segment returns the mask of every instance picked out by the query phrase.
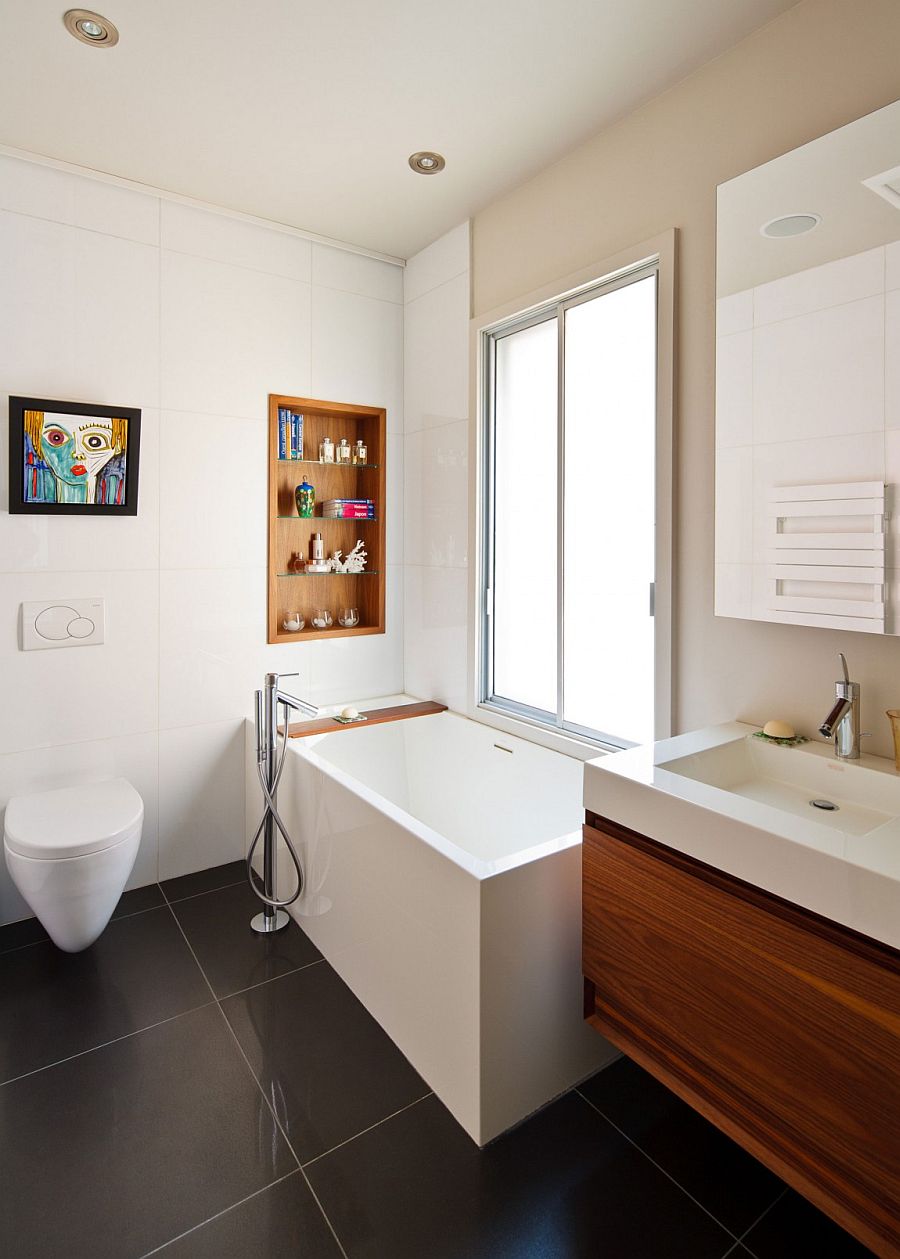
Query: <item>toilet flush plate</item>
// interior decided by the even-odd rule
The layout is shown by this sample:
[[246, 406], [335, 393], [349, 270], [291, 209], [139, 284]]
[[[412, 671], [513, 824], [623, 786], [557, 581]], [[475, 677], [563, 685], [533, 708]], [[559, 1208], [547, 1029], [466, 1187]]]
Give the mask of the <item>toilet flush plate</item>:
[[81, 598], [23, 602], [22, 607], [22, 651], [103, 644], [104, 640], [105, 618], [105, 604], [102, 598]]

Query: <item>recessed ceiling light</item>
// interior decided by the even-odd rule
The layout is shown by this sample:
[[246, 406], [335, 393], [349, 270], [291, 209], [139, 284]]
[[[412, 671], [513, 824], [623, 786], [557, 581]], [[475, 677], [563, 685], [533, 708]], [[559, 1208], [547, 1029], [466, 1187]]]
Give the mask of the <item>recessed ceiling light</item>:
[[408, 160], [410, 168], [417, 173], [431, 175], [439, 172], [445, 168], [445, 159], [440, 154], [430, 151], [421, 151], [412, 154]]
[[81, 9], [73, 9], [66, 12], [63, 18], [66, 29], [76, 38], [84, 43], [101, 47], [112, 47], [119, 41], [119, 32], [113, 23], [95, 12]]
[[820, 215], [810, 212], [793, 214], [777, 217], [764, 224], [760, 229], [760, 233], [768, 238], [781, 239], [801, 235], [813, 230], [822, 221]]

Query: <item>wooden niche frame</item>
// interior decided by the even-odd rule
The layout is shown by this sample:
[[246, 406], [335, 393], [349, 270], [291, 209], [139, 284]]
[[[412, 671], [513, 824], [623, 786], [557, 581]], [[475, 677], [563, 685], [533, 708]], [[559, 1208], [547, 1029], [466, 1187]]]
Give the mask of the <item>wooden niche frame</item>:
[[[386, 410], [382, 408], [270, 393], [268, 417], [268, 643], [283, 643], [385, 633], [386, 524]], [[290, 570], [291, 557], [297, 552], [310, 559], [312, 535], [321, 532], [326, 559], [339, 549], [345, 558], [361, 538], [368, 554], [364, 574], [312, 574]], [[367, 445], [367, 463], [363, 465], [319, 462], [319, 444], [327, 435], [336, 446], [344, 436], [353, 448], [359, 438]], [[331, 519], [322, 517], [323, 501], [334, 498], [371, 499], [375, 506], [375, 519]], [[280, 457], [280, 409], [303, 416], [303, 458]], [[315, 487], [315, 507], [312, 519], [299, 517], [294, 488], [305, 479]], [[339, 624], [338, 615], [343, 607], [357, 607], [360, 622], [350, 629]], [[311, 623], [314, 608], [325, 608], [334, 620], [328, 629], [316, 629]], [[306, 624], [300, 631], [286, 631], [282, 624], [290, 611], [299, 611]]]

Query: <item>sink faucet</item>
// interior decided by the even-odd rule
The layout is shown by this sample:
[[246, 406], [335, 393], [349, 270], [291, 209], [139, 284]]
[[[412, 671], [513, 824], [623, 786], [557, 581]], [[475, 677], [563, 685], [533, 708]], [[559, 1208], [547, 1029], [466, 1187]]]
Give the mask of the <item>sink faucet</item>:
[[836, 697], [834, 705], [820, 727], [820, 733], [827, 738], [834, 738], [835, 754], [838, 759], [860, 759], [860, 684], [850, 681], [846, 659], [844, 653], [839, 653], [843, 672], [843, 680], [835, 681]]

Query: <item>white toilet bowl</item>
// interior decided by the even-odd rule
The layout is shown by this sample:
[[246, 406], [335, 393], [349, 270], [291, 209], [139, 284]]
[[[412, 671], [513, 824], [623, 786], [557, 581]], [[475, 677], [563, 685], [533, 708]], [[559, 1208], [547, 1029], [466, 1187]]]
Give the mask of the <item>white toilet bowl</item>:
[[4, 832], [4, 854], [9, 873], [18, 890], [56, 945], [67, 952], [81, 951], [93, 943], [104, 930], [124, 888], [138, 852], [143, 820], [143, 801], [129, 781], [119, 778], [103, 782], [12, 798], [7, 805]]

